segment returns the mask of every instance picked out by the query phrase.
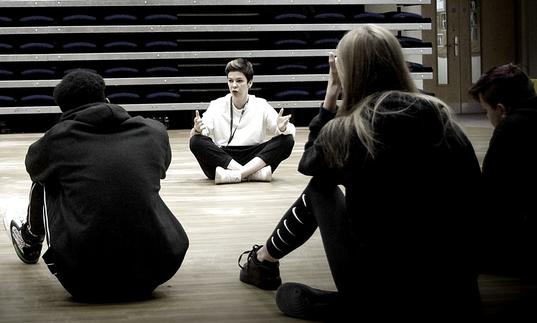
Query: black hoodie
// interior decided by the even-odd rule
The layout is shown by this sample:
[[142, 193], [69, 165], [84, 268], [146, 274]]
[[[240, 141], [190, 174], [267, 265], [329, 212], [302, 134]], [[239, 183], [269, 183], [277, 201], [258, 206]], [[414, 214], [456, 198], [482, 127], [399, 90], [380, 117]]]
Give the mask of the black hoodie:
[[26, 167], [32, 181], [41, 183], [45, 187], [50, 239], [50, 246], [44, 258], [47, 263], [54, 262], [59, 280], [69, 292], [75, 296], [92, 298], [109, 297], [149, 292], [173, 276], [183, 261], [188, 245], [187, 235], [178, 221], [159, 196], [160, 180], [164, 178], [171, 161], [171, 152], [168, 135], [163, 125], [156, 121], [140, 117], [132, 117], [120, 106], [103, 103], [95, 103], [82, 106], [64, 113], [59, 122], [30, 147], [26, 157]]

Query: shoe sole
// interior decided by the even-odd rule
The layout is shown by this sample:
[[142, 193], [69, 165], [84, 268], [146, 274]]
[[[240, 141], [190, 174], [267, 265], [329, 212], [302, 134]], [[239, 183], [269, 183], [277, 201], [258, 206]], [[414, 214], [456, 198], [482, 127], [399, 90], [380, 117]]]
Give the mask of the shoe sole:
[[12, 231], [14, 227], [17, 228], [17, 226], [12, 222], [10, 227], [11, 241], [12, 243], [16, 253], [20, 260], [27, 264], [36, 264], [39, 260], [41, 251], [39, 254], [35, 259], [33, 257], [32, 259], [26, 258], [24, 253], [18, 246], [13, 235]]
[[291, 317], [306, 319], [325, 319], [329, 314], [330, 303], [327, 298], [337, 293], [333, 292], [321, 291], [299, 283], [286, 283], [279, 288], [276, 294], [276, 303], [281, 312]]

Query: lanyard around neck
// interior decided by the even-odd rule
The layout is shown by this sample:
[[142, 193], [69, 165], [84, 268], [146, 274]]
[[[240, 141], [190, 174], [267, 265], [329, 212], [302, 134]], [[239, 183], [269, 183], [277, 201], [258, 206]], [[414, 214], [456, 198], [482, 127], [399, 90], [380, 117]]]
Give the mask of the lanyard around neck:
[[233, 108], [232, 97], [230, 97], [230, 136], [227, 145], [229, 145], [233, 138], [241, 121], [244, 114], [245, 109], [249, 99], [248, 98], [246, 102], [244, 105], [243, 109], [241, 110], [241, 114], [238, 122], [234, 130], [233, 127]]

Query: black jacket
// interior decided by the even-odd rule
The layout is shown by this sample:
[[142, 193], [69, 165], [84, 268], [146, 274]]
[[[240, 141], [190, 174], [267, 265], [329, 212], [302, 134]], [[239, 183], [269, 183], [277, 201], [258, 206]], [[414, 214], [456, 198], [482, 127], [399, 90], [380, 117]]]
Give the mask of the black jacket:
[[501, 271], [522, 274], [537, 270], [535, 255], [537, 251], [537, 204], [536, 200], [537, 172], [537, 96], [512, 110], [495, 128], [484, 160], [482, 170], [485, 183], [485, 194], [484, 201], [488, 207], [487, 216], [484, 222], [487, 229], [487, 245], [485, 250], [488, 269], [495, 271]]
[[178, 221], [159, 196], [160, 179], [164, 179], [171, 160], [171, 152], [168, 135], [163, 125], [156, 121], [139, 117], [132, 117], [122, 108], [113, 104], [97, 103], [83, 106], [63, 114], [59, 122], [29, 148], [26, 158], [26, 167], [32, 181], [41, 183], [46, 189], [46, 206], [50, 236], [50, 247], [44, 257], [47, 263], [55, 262], [58, 278], [71, 294], [86, 297], [112, 296], [118, 293], [141, 293], [150, 291], [173, 276], [183, 261], [188, 245], [187, 235]]
[[477, 315], [479, 304], [476, 257], [477, 221], [475, 194], [479, 193], [481, 178], [479, 163], [471, 143], [458, 126], [449, 127], [444, 131], [443, 120], [428, 103], [410, 97], [403, 99], [395, 97], [385, 100], [382, 108], [387, 112], [410, 106], [404, 114], [378, 114], [373, 129], [381, 143], [373, 160], [355, 132], [352, 137], [350, 155], [342, 168], [329, 168], [324, 160], [324, 153], [320, 141], [316, 139], [320, 129], [335, 116], [323, 109], [310, 125], [311, 134], [299, 165], [299, 171], [307, 175], [322, 176], [345, 187], [346, 206], [352, 232], [356, 239], [355, 246], [346, 246], [354, 252], [356, 264], [353, 269], [359, 285], [350, 292], [357, 299], [356, 312], [370, 311], [376, 314], [416, 317], [422, 315], [438, 321], [427, 315], [442, 315], [452, 318], [462, 315]]

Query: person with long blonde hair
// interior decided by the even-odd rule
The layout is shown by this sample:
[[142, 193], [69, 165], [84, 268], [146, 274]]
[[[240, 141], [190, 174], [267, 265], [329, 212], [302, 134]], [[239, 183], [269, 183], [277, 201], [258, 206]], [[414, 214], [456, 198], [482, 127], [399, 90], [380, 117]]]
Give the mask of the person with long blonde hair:
[[[263, 246], [256, 245], [242, 254], [248, 257], [244, 264], [239, 256], [240, 280], [263, 289], [276, 290], [276, 304], [285, 315], [299, 318], [325, 320], [344, 318], [348, 321], [373, 318], [378, 321], [393, 318], [435, 322], [447, 320], [474, 318], [479, 315], [480, 303], [476, 266], [474, 262], [476, 213], [472, 194], [480, 188], [480, 168], [473, 147], [453, 118], [448, 106], [439, 99], [420, 93], [413, 82], [397, 39], [391, 32], [377, 25], [364, 25], [347, 33], [340, 41], [335, 52], [329, 55], [330, 71], [326, 95], [318, 114], [309, 125], [310, 133], [299, 166], [299, 172], [312, 177], [304, 191], [284, 215]], [[298, 283], [282, 283], [279, 270], [279, 260], [306, 242], [318, 227], [337, 291], [324, 291]], [[338, 186], [344, 186], [345, 194]]]

